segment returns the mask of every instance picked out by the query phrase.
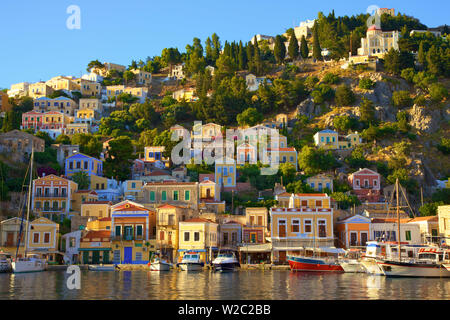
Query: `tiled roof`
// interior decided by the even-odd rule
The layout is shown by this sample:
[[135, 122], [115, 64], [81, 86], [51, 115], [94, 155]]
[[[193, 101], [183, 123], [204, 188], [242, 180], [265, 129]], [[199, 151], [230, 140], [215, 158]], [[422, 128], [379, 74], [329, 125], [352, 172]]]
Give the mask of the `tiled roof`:
[[194, 218], [187, 220], [181, 222], [184, 222], [195, 223], [199, 222], [197, 223], [207, 222], [211, 222], [216, 223], [213, 221], [208, 219], [200, 218]]
[[167, 181], [163, 181], [161, 182], [147, 182], [146, 185], [196, 185], [196, 182], [185, 182]]
[[101, 204], [110, 204], [113, 202], [107, 201], [90, 201], [83, 203], [83, 205], [87, 205], [92, 204], [92, 205]]
[[82, 237], [83, 239], [87, 238], [93, 240], [91, 239], [98, 238], [109, 238], [112, 232], [104, 230], [100, 230], [98, 231], [89, 231]]
[[306, 197], [310, 196], [311, 197], [325, 197], [328, 195], [324, 193], [298, 193], [300, 194], [295, 194], [295, 196]]
[[292, 195], [289, 193], [285, 192], [280, 194], [276, 195], [279, 197], [289, 197]]

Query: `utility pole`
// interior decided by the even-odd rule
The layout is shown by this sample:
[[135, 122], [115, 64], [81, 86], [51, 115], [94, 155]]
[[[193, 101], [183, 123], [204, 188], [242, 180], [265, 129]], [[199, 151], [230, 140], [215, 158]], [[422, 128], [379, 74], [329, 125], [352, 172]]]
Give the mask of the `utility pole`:
[[234, 214], [234, 190], [232, 190], [232, 204], [231, 213]]
[[425, 205], [424, 204], [423, 199], [423, 187], [421, 187], [421, 206]]

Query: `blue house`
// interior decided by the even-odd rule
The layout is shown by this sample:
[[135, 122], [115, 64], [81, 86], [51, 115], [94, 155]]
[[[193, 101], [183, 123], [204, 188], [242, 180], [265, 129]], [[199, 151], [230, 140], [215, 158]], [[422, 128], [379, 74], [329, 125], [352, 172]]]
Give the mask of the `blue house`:
[[96, 158], [80, 153], [76, 153], [66, 158], [65, 163], [65, 175], [70, 178], [74, 173], [79, 172], [84, 172], [90, 177], [93, 175], [98, 176], [102, 176], [103, 165], [102, 161]]

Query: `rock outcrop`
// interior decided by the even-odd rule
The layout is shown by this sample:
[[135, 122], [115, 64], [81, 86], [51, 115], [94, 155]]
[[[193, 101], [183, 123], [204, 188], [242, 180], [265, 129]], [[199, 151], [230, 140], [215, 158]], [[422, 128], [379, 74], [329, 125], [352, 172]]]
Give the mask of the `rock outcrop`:
[[[447, 117], [441, 114], [441, 111], [437, 109], [431, 110], [427, 107], [419, 106], [415, 104], [409, 111], [410, 119], [409, 124], [416, 129], [427, 133], [431, 133], [436, 132], [439, 128], [440, 123], [441, 119], [445, 119]], [[448, 108], [446, 111], [448, 117]]]

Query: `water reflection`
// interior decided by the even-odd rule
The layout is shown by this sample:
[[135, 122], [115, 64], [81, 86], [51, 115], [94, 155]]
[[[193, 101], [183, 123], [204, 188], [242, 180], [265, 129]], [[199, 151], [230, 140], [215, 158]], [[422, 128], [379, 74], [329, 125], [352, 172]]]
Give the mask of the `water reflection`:
[[0, 274], [0, 299], [146, 299], [182, 300], [187, 299], [201, 300], [206, 299], [272, 300], [305, 299], [346, 299], [350, 300], [365, 299], [450, 299], [450, 279], [389, 278], [364, 274], [326, 273], [295, 273], [287, 271], [270, 271], [250, 270], [230, 273], [198, 272], [162, 272], [140, 271], [100, 272], [81, 271], [81, 290], [69, 290], [66, 285], [69, 275], [62, 271], [54, 271], [24, 274]]

